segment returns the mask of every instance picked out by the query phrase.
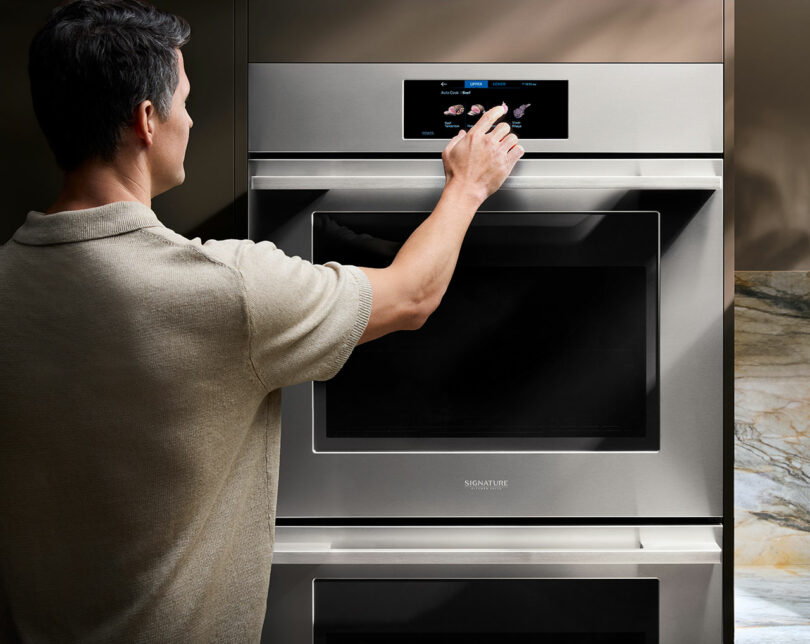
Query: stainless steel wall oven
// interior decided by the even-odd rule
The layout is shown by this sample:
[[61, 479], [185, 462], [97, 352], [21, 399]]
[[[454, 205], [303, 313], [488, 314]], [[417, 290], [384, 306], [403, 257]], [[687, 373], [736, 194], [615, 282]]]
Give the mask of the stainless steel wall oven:
[[[335, 379], [285, 389], [277, 536], [267, 637], [278, 642], [351, 642], [472, 641], [497, 633], [497, 642], [718, 642], [722, 634], [720, 599], [723, 437], [723, 97], [721, 64], [337, 64], [267, 63], [250, 65], [250, 234], [310, 260], [384, 267], [437, 202], [444, 181], [439, 151], [454, 131], [475, 121], [475, 107], [509, 103], [509, 121], [527, 152], [501, 190], [483, 204], [465, 239], [456, 274], [438, 311], [418, 332], [401, 332], [359, 347]], [[513, 620], [522, 603], [553, 599], [531, 618]]]

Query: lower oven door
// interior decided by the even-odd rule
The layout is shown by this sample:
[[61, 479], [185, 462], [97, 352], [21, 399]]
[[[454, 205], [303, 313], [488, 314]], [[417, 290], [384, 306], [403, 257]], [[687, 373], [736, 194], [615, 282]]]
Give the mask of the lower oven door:
[[443, 528], [280, 528], [271, 580], [267, 615], [261, 642], [276, 644], [504, 643], [509, 644], [716, 644], [722, 641], [720, 527], [621, 527]]
[[[482, 206], [466, 236], [455, 275], [438, 309], [420, 331], [395, 333], [357, 348], [341, 372], [329, 382], [297, 385], [284, 390], [278, 516], [290, 518], [369, 517], [718, 517], [722, 515], [722, 251], [723, 213], [717, 161], [696, 160], [694, 177], [675, 175], [693, 167], [685, 160], [533, 160]], [[298, 175], [267, 177], [272, 169], [296, 172], [296, 162], [254, 161], [254, 190], [251, 196], [251, 237], [273, 241], [285, 251], [321, 263], [331, 261], [374, 267], [386, 267], [409, 234], [427, 217], [440, 196], [441, 176], [424, 159], [389, 163], [380, 160], [359, 165], [365, 174], [353, 176], [343, 162], [317, 162], [321, 175], [299, 160]]]

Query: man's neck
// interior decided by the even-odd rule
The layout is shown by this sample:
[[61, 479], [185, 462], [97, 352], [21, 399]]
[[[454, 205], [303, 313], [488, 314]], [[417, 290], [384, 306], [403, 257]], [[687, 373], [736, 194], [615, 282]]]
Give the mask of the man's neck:
[[91, 208], [121, 201], [131, 201], [140, 202], [151, 208], [151, 197], [148, 178], [136, 168], [123, 169], [117, 165], [97, 162], [89, 162], [72, 171], [65, 173], [62, 190], [56, 201], [45, 212], [50, 213]]

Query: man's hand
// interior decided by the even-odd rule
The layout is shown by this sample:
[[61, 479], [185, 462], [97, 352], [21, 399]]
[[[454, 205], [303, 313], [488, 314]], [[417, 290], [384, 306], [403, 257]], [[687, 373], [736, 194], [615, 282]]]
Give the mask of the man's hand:
[[371, 316], [360, 342], [368, 341], [394, 331], [419, 328], [440, 303], [452, 276], [463, 239], [476, 211], [483, 201], [500, 187], [524, 151], [506, 123], [491, 127], [506, 112], [502, 106], [486, 112], [467, 134], [463, 130], [447, 144], [442, 155], [447, 181], [440, 200], [433, 212], [412, 234], [400, 249], [391, 265], [384, 269], [361, 268], [369, 278], [373, 293]]
[[523, 148], [519, 145], [517, 136], [511, 132], [508, 124], [500, 123], [489, 131], [497, 120], [505, 114], [504, 106], [498, 106], [484, 113], [467, 134], [463, 129], [449, 142], [442, 153], [447, 185], [456, 184], [482, 202], [500, 187], [524, 152]]

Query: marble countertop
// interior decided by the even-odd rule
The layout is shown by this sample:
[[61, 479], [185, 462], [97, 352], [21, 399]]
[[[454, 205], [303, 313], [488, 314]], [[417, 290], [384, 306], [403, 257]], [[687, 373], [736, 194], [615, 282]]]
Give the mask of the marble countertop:
[[810, 565], [796, 566], [744, 566], [735, 568], [735, 644], [807, 644], [810, 640]]
[[735, 641], [739, 644], [810, 644], [810, 272], [736, 272], [735, 277], [735, 563]]

